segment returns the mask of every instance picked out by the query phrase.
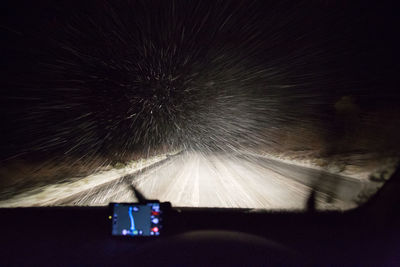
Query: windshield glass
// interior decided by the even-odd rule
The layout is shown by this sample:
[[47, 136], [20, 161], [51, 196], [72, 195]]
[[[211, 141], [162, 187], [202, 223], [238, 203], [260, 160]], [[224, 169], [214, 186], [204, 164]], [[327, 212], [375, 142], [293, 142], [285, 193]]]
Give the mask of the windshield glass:
[[398, 55], [394, 29], [396, 16], [388, 6], [379, 5], [362, 8], [356, 3], [329, 1], [298, 1], [291, 3], [260, 1], [197, 1], [85, 1], [81, 3], [68, 1], [23, 3], [9, 1], [1, 12], [1, 112], [3, 116], [1, 146], [0, 187], [0, 207], [14, 207], [72, 205], [85, 206], [106, 205], [110, 202], [137, 202], [132, 185], [147, 198], [173, 202], [173, 206], [254, 208], [273, 210], [302, 210], [315, 206], [319, 209], [351, 209], [367, 201], [390, 177], [399, 161], [400, 112], [397, 75]]

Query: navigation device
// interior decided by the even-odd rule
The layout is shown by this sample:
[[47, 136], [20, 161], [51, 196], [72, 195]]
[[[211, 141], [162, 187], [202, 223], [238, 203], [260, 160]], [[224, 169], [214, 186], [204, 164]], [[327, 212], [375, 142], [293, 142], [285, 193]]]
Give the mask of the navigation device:
[[144, 204], [138, 203], [110, 203], [112, 213], [109, 218], [112, 220], [112, 235], [115, 236], [147, 237], [160, 235], [162, 231], [162, 212], [160, 203], [153, 202]]

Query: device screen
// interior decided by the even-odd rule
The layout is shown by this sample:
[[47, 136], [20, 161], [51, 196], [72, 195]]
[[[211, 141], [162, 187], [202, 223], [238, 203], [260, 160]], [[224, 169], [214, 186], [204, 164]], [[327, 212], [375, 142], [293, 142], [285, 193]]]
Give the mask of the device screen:
[[162, 227], [161, 222], [161, 214], [160, 203], [148, 203], [144, 204], [126, 203], [112, 203], [112, 213], [111, 217], [112, 221], [112, 235], [117, 236], [159, 236]]

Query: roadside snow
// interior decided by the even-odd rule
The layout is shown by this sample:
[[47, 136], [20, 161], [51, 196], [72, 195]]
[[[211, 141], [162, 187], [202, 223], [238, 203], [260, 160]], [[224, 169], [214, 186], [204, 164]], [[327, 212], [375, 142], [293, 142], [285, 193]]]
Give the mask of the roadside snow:
[[12, 198], [0, 201], [0, 207], [22, 207], [43, 206], [47, 206], [56, 201], [89, 189], [97, 186], [136, 172], [163, 160], [172, 154], [164, 154], [145, 159], [142, 159], [132, 162], [121, 168], [114, 168], [96, 173], [80, 179], [71, 178], [76, 181], [68, 183], [60, 183], [45, 185], [39, 188], [36, 188], [14, 196]]
[[390, 177], [394, 172], [399, 160], [395, 158], [391, 158], [384, 161], [383, 160], [381, 165], [377, 167], [371, 168], [356, 166], [351, 164], [341, 168], [333, 164], [331, 164], [325, 167], [319, 166], [315, 163], [318, 160], [322, 160], [317, 158], [301, 159], [294, 159], [287, 156], [281, 155], [275, 155], [263, 153], [256, 153], [244, 152], [247, 154], [270, 159], [282, 162], [289, 164], [300, 166], [313, 169], [320, 170], [335, 174], [339, 174], [345, 176], [365, 181], [369, 180], [371, 176], [381, 175], [380, 173], [385, 170], [385, 176]]

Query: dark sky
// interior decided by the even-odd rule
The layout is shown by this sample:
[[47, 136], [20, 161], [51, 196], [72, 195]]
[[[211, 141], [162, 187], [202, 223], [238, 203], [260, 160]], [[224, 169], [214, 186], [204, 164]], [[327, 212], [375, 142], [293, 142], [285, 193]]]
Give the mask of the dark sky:
[[[7, 1], [1, 9], [0, 33], [1, 37], [1, 100], [0, 111], [2, 115], [1, 160], [20, 157], [104, 156], [122, 158], [133, 151], [147, 151], [167, 147], [187, 147], [197, 149], [235, 149], [245, 146], [249, 147], [279, 145], [280, 130], [300, 127], [318, 133], [329, 146], [357, 129], [363, 129], [363, 135], [383, 138], [383, 132], [395, 136], [398, 130], [398, 75], [399, 53], [397, 7], [391, 4], [368, 4], [363, 1], [170, 1]], [[382, 136], [375, 133], [382, 129]]]

